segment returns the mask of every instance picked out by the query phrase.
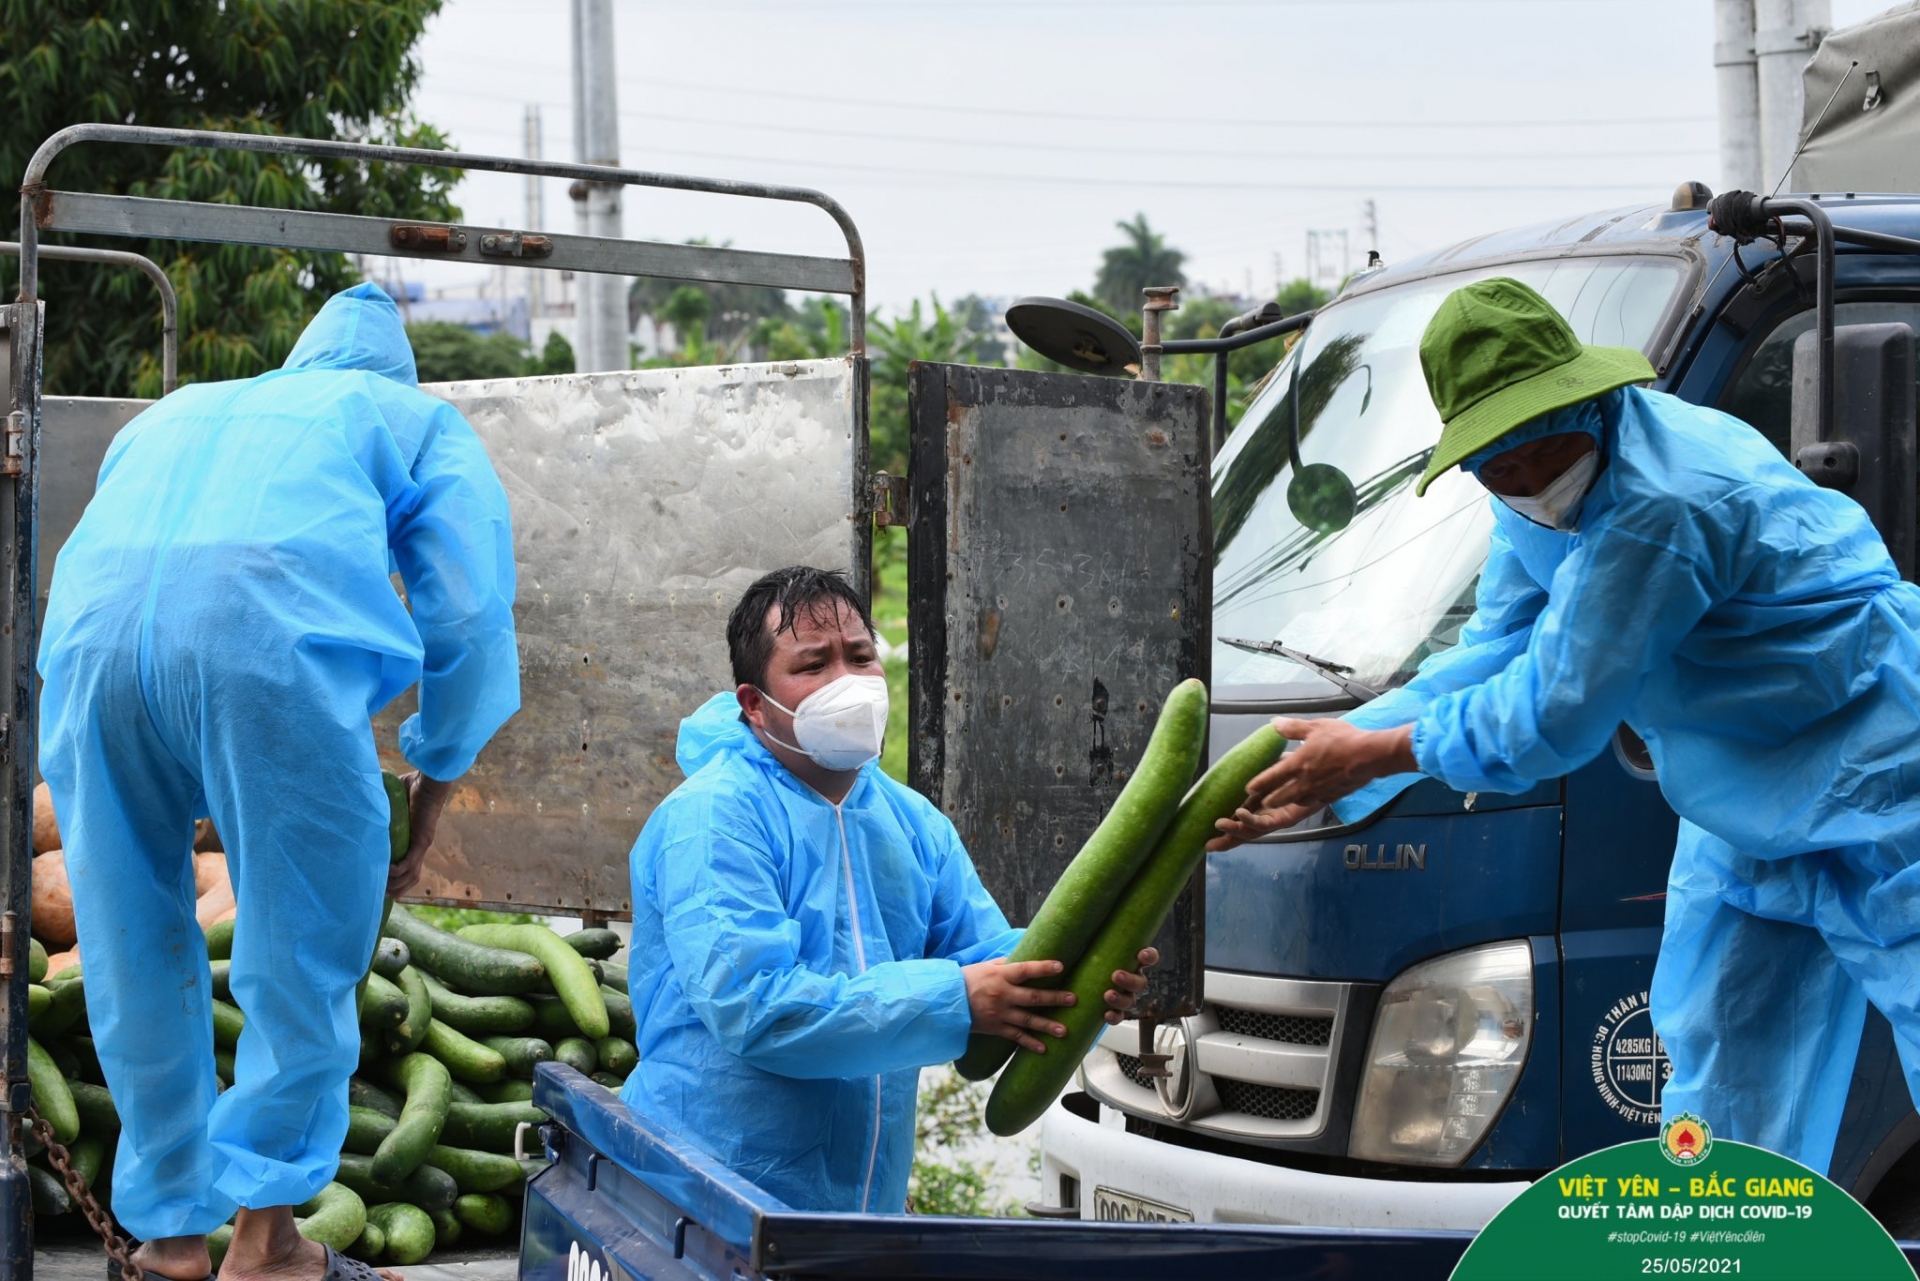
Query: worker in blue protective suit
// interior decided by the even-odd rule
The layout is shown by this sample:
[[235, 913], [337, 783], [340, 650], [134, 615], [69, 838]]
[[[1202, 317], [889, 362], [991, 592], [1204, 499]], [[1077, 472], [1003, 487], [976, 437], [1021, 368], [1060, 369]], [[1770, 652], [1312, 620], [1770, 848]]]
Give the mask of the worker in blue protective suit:
[[1661, 1098], [1668, 1117], [1692, 1111], [1723, 1136], [1772, 1148], [1823, 1172], [1829, 1165], [1868, 1002], [1890, 1019], [1911, 1090], [1920, 1099], [1920, 592], [1900, 579], [1880, 537], [1856, 502], [1805, 479], [1754, 430], [1723, 414], [1629, 385], [1653, 376], [1639, 352], [1582, 346], [1547, 302], [1518, 282], [1496, 278], [1460, 289], [1439, 308], [1422, 341], [1422, 362], [1445, 428], [1420, 487], [1457, 463], [1493, 491], [1496, 522], [1474, 612], [1456, 647], [1427, 661], [1410, 682], [1336, 721], [1275, 723], [1300, 745], [1253, 783], [1248, 807], [1222, 824], [1222, 846], [1298, 821], [1328, 803], [1344, 821], [1364, 817], [1423, 774], [1464, 791], [1513, 793], [1574, 770], [1600, 753], [1623, 721], [1648, 743], [1663, 792], [1681, 817], [1650, 1011], [1674, 1069]]
[[[474, 432], [453, 407], [418, 390], [413, 356], [394, 302], [370, 283], [330, 298], [280, 369], [249, 380], [183, 387], [134, 419], [109, 446], [93, 498], [55, 564], [41, 644], [40, 762], [63, 833], [95, 1045], [122, 1122], [112, 1200], [148, 1274], [185, 1281], [208, 1274], [205, 1235], [239, 1211], [225, 1276], [299, 1278], [371, 1272], [297, 1236], [291, 1212], [331, 1180], [348, 1123], [347, 1084], [359, 1051], [355, 988], [375, 944], [382, 898], [413, 883], [451, 786], [519, 703], [512, 550], [506, 497]], [[200, 816], [211, 816], [225, 844], [237, 906], [230, 983], [245, 1018], [230, 1088], [216, 1098], [208, 961], [196, 917], [190, 846]], [[400, 726], [399, 748], [409, 761], [413, 843], [404, 861], [389, 869], [387, 803], [369, 717], [417, 682], [420, 709]], [[404, 603], [389, 578], [391, 563], [406, 584]]]
[[[888, 714], [887, 688], [866, 606], [839, 574], [797, 566], [767, 575], [747, 589], [727, 628], [736, 690], [716, 695], [681, 724], [677, 757], [688, 778], [652, 813], [631, 854], [634, 912], [628, 985], [637, 1017], [640, 1060], [621, 1093], [642, 1121], [702, 1149], [792, 1208], [900, 1213], [907, 1200], [919, 1068], [957, 1058], [972, 1031], [1004, 1036], [1039, 1052], [1065, 1029], [1047, 1014], [1074, 996], [1025, 985], [1062, 972], [1058, 961], [1003, 962], [1020, 937], [987, 893], [950, 822], [928, 800], [885, 775], [877, 765]], [[1138, 973], [1115, 972], [1107, 1018], [1116, 1022], [1146, 984]]]

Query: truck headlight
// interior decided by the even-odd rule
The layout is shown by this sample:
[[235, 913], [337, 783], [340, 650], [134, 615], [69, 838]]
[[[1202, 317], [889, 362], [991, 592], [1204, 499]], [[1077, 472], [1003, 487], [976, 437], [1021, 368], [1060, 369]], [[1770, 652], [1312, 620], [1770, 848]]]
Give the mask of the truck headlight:
[[1352, 1158], [1394, 1163], [1457, 1167], [1483, 1138], [1517, 1082], [1526, 1058], [1533, 1014], [1531, 950], [1525, 941], [1513, 941], [1468, 949], [1413, 966], [1392, 980], [1381, 995], [1348, 1146]]

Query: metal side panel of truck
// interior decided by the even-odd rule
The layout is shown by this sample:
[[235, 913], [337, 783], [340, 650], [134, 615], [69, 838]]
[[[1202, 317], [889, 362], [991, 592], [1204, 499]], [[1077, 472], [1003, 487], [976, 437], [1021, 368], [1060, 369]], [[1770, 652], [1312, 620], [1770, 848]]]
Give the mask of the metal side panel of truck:
[[[1206, 887], [1206, 1009], [1139, 1044], [1139, 1024], [1116, 1028], [1086, 1060], [1080, 1084], [1043, 1121], [1042, 1203], [1064, 1216], [1417, 1229], [1475, 1229], [1543, 1172], [1588, 1151], [1654, 1134], [1669, 1066], [1646, 1009], [1677, 819], [1664, 801], [1643, 746], [1624, 728], [1611, 750], [1576, 773], [1519, 795], [1461, 794], [1429, 779], [1352, 826], [1318, 822], [1210, 859]], [[1489, 275], [1517, 275], [1556, 303], [1586, 342], [1639, 347], [1658, 370], [1657, 389], [1732, 412], [1787, 448], [1793, 339], [1813, 324], [1813, 254], [1786, 265], [1769, 245], [1753, 245], [1740, 264], [1683, 187], [1672, 206], [1617, 210], [1474, 240], [1359, 279], [1321, 313], [1298, 346], [1300, 461], [1339, 465], [1356, 483], [1361, 509], [1344, 531], [1316, 534], [1293, 519], [1286, 504], [1293, 369], [1283, 364], [1215, 461], [1214, 755], [1269, 715], [1333, 715], [1356, 705], [1339, 681], [1389, 689], [1454, 638], [1468, 615], [1492, 520], [1484, 490], [1456, 471], [1416, 499], [1412, 489], [1439, 429], [1417, 361], [1419, 333], [1446, 292]], [[1902, 1235], [1911, 1235], [1919, 1125], [1883, 1018], [1870, 1015], [1831, 1172]], [[1836, 270], [1838, 324], [1902, 319], [1920, 330], [1920, 261], [1841, 248]], [[1822, 201], [1838, 224], [1909, 236], [1920, 233], [1920, 200], [1851, 195]], [[1241, 639], [1273, 641], [1338, 666], [1330, 679], [1307, 663], [1233, 647]], [[1156, 1081], [1139, 1062], [1143, 1050], [1171, 1054], [1171, 1076]]]

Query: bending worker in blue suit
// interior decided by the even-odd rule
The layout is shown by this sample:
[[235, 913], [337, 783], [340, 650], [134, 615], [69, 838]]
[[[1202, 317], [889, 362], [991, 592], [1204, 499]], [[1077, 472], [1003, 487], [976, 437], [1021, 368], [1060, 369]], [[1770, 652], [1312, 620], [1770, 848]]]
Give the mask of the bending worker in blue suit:
[[1420, 486], [1457, 464], [1493, 491], [1496, 523], [1474, 613], [1455, 648], [1429, 659], [1411, 682], [1338, 720], [1275, 722], [1299, 746], [1253, 783], [1248, 809], [1222, 824], [1222, 846], [1296, 822], [1329, 803], [1347, 820], [1368, 814], [1423, 773], [1462, 791], [1515, 793], [1574, 770], [1599, 754], [1623, 721], [1647, 742], [1665, 795], [1681, 818], [1650, 1009], [1674, 1070], [1661, 1099], [1667, 1116], [1692, 1111], [1724, 1136], [1777, 1150], [1822, 1172], [1829, 1166], [1869, 1001], [1890, 1019], [1911, 1092], [1920, 1093], [1920, 590], [1900, 580], [1880, 537], [1856, 502], [1804, 479], [1757, 431], [1723, 414], [1629, 385], [1654, 377], [1639, 352], [1582, 346], [1546, 301], [1516, 281], [1495, 278], [1456, 291], [1440, 307], [1421, 341], [1421, 362], [1445, 427]]
[[[677, 757], [688, 778], [652, 813], [631, 854], [634, 911], [629, 986], [639, 1024], [640, 1061], [621, 1091], [628, 1108], [670, 1135], [686, 1139], [794, 1209], [899, 1213], [907, 1198], [919, 1068], [958, 1058], [971, 1031], [1008, 1037], [1036, 1052], [1065, 1031], [1046, 1011], [1073, 1002], [1073, 994], [1022, 985], [1061, 972], [1058, 961], [1003, 962], [1020, 937], [985, 890], [951, 823], [924, 797], [889, 778], [878, 766], [888, 709], [887, 687], [866, 606], [840, 574], [794, 566], [753, 583], [731, 614], [727, 638], [737, 689], [714, 696], [681, 725]], [[1106, 998], [1110, 1023], [1131, 1007], [1145, 977], [1118, 970]], [[1139, 957], [1143, 969], [1158, 959], [1148, 948]]]
[[[209, 1273], [205, 1235], [239, 1210], [224, 1277], [297, 1281], [372, 1272], [296, 1235], [291, 1211], [331, 1180], [348, 1122], [347, 1083], [359, 1051], [355, 988], [375, 944], [382, 897], [413, 884], [451, 786], [520, 702], [507, 499], [474, 432], [454, 408], [418, 390], [413, 357], [395, 304], [372, 284], [330, 298], [280, 369], [249, 380], [185, 387], [140, 415], [112, 441], [87, 510], [56, 561], [42, 639], [40, 761], [63, 830], [95, 1044], [123, 1124], [114, 1174], [114, 1212], [144, 1242], [136, 1258], [149, 1275], [188, 1281]], [[232, 998], [246, 1016], [231, 1088], [216, 1099], [208, 961], [195, 913], [190, 847], [198, 816], [211, 816], [225, 843], [237, 905], [231, 969]], [[414, 843], [403, 863], [388, 867], [387, 803], [369, 717], [417, 682], [420, 710], [399, 728], [399, 747], [408, 760]], [[392, 563], [407, 586], [404, 604], [388, 578]]]

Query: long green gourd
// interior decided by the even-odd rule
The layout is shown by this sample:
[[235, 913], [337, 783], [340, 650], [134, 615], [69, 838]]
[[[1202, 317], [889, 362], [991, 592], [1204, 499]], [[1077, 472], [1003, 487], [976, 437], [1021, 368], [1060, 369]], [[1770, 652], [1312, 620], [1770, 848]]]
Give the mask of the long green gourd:
[[460, 928], [458, 937], [494, 948], [523, 953], [538, 960], [572, 1020], [584, 1035], [592, 1039], [608, 1036], [610, 1028], [607, 1006], [586, 960], [548, 927], [535, 924], [475, 924]]
[[1181, 890], [1205, 858], [1207, 843], [1218, 835], [1214, 824], [1245, 804], [1247, 783], [1279, 757], [1287, 741], [1269, 726], [1263, 726], [1219, 760], [1185, 798], [1163, 836], [1121, 902], [1069, 975], [1068, 987], [1077, 997], [1075, 1005], [1056, 1010], [1055, 1018], [1069, 1030], [1065, 1038], [1047, 1040], [1048, 1052], [1040, 1056], [1020, 1047], [996, 1084], [984, 1113], [989, 1131], [1002, 1137], [1017, 1134], [1033, 1124], [1060, 1093], [1100, 1033], [1107, 1010], [1103, 994], [1112, 987], [1114, 971], [1134, 969], [1138, 952], [1152, 943]]
[[[1070, 972], [1166, 829], [1203, 756], [1209, 712], [1207, 689], [1201, 681], [1189, 678], [1170, 691], [1139, 764], [1097, 828], [1054, 885], [1008, 961], [1057, 960]], [[969, 1081], [992, 1077], [1013, 1053], [1016, 1043], [1003, 1037], [974, 1034], [954, 1068]]]
[[[411, 843], [409, 795], [406, 784], [389, 770], [381, 772], [383, 789], [389, 806], [389, 848], [390, 866], [404, 861]], [[395, 902], [391, 896], [383, 896], [383, 907], [379, 931], [376, 935], [376, 954], [380, 938], [385, 935]], [[363, 977], [358, 986], [356, 1000], [364, 999], [368, 984], [367, 976]], [[370, 959], [369, 974], [373, 973], [373, 964]]]

